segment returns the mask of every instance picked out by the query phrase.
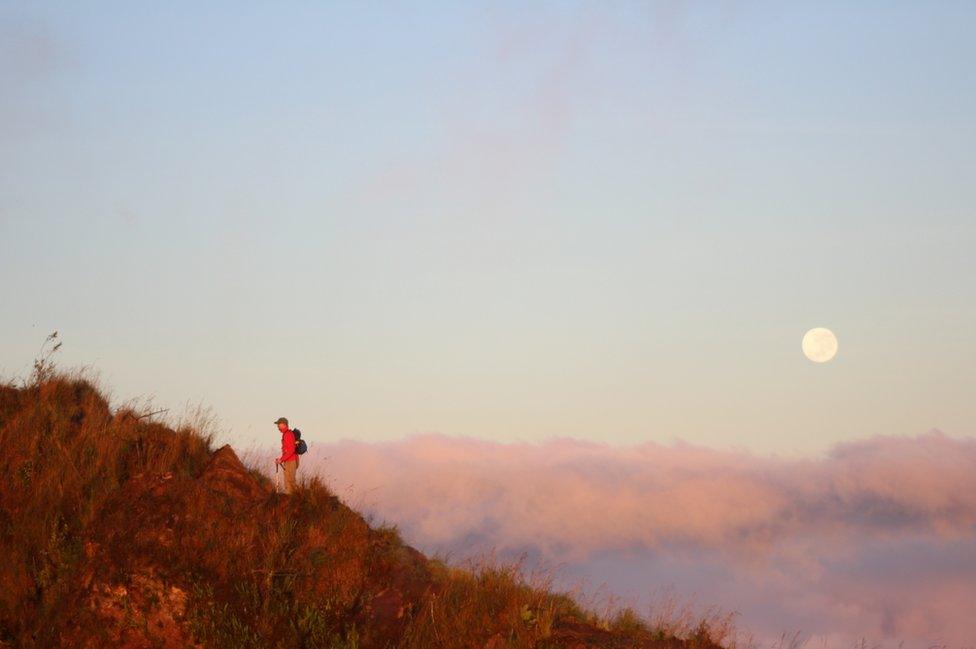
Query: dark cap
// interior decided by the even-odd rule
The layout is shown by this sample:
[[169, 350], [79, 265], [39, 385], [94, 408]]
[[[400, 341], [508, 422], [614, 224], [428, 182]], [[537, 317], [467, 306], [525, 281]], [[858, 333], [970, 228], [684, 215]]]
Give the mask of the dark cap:
[[284, 423], [287, 427], [288, 423], [288, 419], [284, 417], [281, 417], [274, 422], [276, 424]]

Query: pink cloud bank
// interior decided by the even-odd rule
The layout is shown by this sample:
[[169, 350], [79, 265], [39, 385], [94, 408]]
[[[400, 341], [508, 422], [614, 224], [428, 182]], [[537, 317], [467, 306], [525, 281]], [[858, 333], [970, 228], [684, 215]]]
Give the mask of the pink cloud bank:
[[428, 552], [447, 553], [459, 559], [492, 549], [502, 558], [522, 555], [558, 568], [559, 582], [568, 588], [582, 580], [631, 599], [640, 611], [648, 596], [666, 586], [705, 605], [739, 613], [738, 624], [764, 641], [797, 631], [813, 646], [850, 646], [862, 636], [883, 646], [976, 646], [976, 438], [954, 439], [936, 431], [910, 438], [880, 437], [835, 446], [823, 459], [794, 460], [680, 444], [619, 447], [571, 439], [555, 439], [539, 444], [509, 444], [425, 434], [387, 443], [313, 442], [301, 469], [318, 473], [352, 506], [398, 525], [407, 541]]

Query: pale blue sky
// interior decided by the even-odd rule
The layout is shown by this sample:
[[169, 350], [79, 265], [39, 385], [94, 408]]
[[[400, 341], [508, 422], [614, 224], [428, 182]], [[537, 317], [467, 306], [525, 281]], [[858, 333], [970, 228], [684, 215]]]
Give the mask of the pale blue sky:
[[[282, 413], [318, 437], [377, 440], [430, 431], [503, 440], [538, 440], [559, 434], [618, 443], [673, 440], [783, 454], [819, 453], [835, 442], [880, 434], [913, 435], [936, 427], [953, 436], [976, 433], [976, 260], [976, 5], [967, 2], [757, 3], [432, 4], [292, 3], [181, 3], [139, 9], [132, 3], [0, 3], [0, 373], [23, 376], [46, 333], [58, 328], [63, 338], [62, 365], [93, 365], [118, 399], [152, 394], [161, 405], [211, 405], [232, 442], [275, 437], [271, 422]], [[806, 361], [798, 346], [805, 330], [830, 326], [840, 339], [839, 355], [824, 366]]]

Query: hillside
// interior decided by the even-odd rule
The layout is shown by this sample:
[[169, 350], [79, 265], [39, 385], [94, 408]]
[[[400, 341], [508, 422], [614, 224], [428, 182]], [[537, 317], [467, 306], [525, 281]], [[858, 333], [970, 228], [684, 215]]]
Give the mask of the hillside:
[[87, 379], [63, 375], [46, 375], [24, 387], [0, 386], [0, 553], [0, 646], [145, 647], [717, 647], [704, 623], [684, 640], [648, 626], [627, 610], [608, 618], [584, 610], [568, 596], [529, 585], [514, 566], [489, 566], [468, 572], [429, 558], [403, 542], [393, 527], [372, 527], [313, 477], [292, 497], [276, 494], [266, 476], [244, 465], [229, 445], [213, 450], [210, 438], [189, 426], [174, 430], [126, 409], [113, 413], [106, 398]]

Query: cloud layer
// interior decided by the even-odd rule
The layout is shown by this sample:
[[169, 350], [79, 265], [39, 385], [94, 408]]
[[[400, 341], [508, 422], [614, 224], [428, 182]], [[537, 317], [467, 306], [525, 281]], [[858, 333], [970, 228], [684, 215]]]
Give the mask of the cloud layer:
[[345, 440], [329, 444], [313, 443], [302, 470], [317, 472], [352, 505], [398, 525], [408, 541], [422, 549], [462, 558], [490, 549], [502, 557], [526, 556], [558, 568], [559, 581], [567, 587], [583, 579], [646, 606], [649, 596], [665, 586], [702, 604], [740, 613], [739, 625], [765, 640], [790, 632], [848, 647], [854, 638], [909, 646], [974, 646], [976, 637], [976, 438], [956, 439], [935, 431], [912, 438], [884, 436], [837, 446], [823, 459], [796, 460], [709, 449], [688, 444], [617, 447], [571, 439], [555, 439], [539, 444], [507, 444], [429, 434], [374, 444]]

